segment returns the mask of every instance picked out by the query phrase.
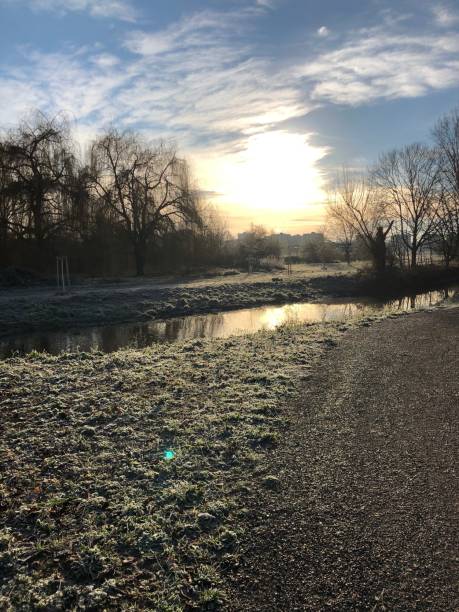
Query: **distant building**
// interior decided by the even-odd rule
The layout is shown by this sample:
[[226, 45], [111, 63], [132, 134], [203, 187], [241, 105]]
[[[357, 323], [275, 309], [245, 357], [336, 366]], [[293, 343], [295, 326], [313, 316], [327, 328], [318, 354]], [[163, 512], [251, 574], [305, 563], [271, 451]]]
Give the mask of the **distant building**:
[[[304, 234], [299, 234], [293, 235], [281, 232], [279, 233], [270, 235], [270, 238], [278, 243], [280, 247], [283, 256], [294, 255], [300, 256], [307, 243], [319, 240], [323, 240], [324, 237], [322, 233], [316, 232], [312, 232]], [[246, 231], [238, 234], [237, 239], [239, 241], [244, 241], [251, 233]]]

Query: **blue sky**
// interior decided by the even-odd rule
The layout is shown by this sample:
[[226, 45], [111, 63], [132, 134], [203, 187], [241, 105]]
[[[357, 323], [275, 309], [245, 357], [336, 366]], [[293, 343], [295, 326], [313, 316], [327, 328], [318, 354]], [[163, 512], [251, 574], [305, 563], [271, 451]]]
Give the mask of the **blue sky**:
[[410, 0], [127, 0], [0, 0], [0, 126], [7, 128], [32, 109], [39, 108], [51, 114], [63, 109], [72, 119], [82, 143], [111, 123], [143, 132], [147, 138], [170, 138], [190, 159], [200, 185], [224, 211], [232, 227], [238, 230], [251, 221], [264, 222], [277, 229], [303, 231], [321, 223], [320, 213], [327, 178], [342, 164], [358, 168], [372, 163], [380, 152], [412, 141], [426, 140], [436, 118], [459, 104], [459, 2]]

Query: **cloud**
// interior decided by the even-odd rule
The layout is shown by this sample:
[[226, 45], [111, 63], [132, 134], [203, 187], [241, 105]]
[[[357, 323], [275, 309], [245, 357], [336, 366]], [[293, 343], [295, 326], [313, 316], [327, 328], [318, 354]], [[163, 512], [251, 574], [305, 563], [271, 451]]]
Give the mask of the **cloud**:
[[129, 108], [129, 117], [134, 122], [141, 122], [154, 117], [179, 133], [189, 132], [191, 125], [199, 140], [211, 138], [214, 143], [226, 140], [236, 140], [242, 135], [247, 135], [261, 131], [274, 124], [306, 113], [309, 107], [283, 71], [275, 69], [268, 58], [257, 58], [246, 39], [251, 30], [251, 19], [259, 14], [251, 8], [232, 12], [204, 11], [190, 15], [160, 31], [131, 33], [125, 40], [125, 47], [139, 57], [136, 65], [139, 72], [146, 76], [133, 83], [134, 90], [120, 95], [118, 101], [121, 107]]
[[[28, 6], [34, 10], [42, 10], [60, 14], [64, 14], [68, 12], [86, 12], [93, 17], [110, 18], [122, 20], [130, 22], [135, 21], [137, 13], [129, 0], [19, 0], [17, 1]], [[14, 0], [0, 0], [4, 4], [12, 4]]]
[[9, 127], [15, 125], [19, 119], [26, 114], [33, 108], [45, 106], [47, 101], [46, 92], [38, 89], [32, 84], [25, 79], [24, 80], [11, 77], [0, 77], [0, 100], [7, 101], [14, 101], [14, 104], [10, 103], [2, 104], [1, 117], [1, 127]]
[[[197, 148], [210, 146], [225, 152], [237, 150], [249, 136], [268, 129], [280, 122], [305, 114], [310, 108], [302, 93], [291, 81], [289, 74], [273, 65], [271, 59], [257, 57], [247, 39], [260, 12], [255, 6], [235, 11], [203, 11], [186, 16], [165, 28], [154, 32], [136, 31], [126, 35], [124, 45], [130, 54], [106, 53], [102, 47], [84, 48], [71, 52], [45, 53], [23, 48], [23, 61], [14, 67], [6, 66], [0, 72], [0, 85], [29, 93], [20, 96], [24, 101], [20, 115], [26, 103], [50, 112], [61, 108], [81, 122], [99, 126], [115, 121], [120, 125], [144, 131], [149, 135], [175, 139], [181, 147]], [[11, 123], [14, 112], [6, 118]], [[2, 112], [0, 121], [6, 117]]]
[[98, 54], [88, 56], [88, 51], [84, 49], [77, 50], [72, 53], [41, 53], [24, 47], [23, 52], [26, 59], [22, 66], [0, 70], [0, 100], [20, 100], [20, 104], [4, 105], [10, 107], [8, 114], [1, 113], [1, 124], [13, 124], [23, 115], [36, 108], [52, 114], [61, 111], [68, 113], [70, 117], [82, 122], [93, 121], [108, 122], [112, 117], [110, 100], [119, 88], [125, 86], [128, 78], [126, 74], [118, 69], [116, 58], [108, 55]]
[[[450, 32], [436, 26], [430, 27], [430, 32], [409, 33], [406, 19], [394, 19], [379, 26], [350, 32], [340, 39], [338, 33], [323, 38], [328, 50], [311, 53], [307, 62], [291, 57], [279, 63], [267, 53], [257, 55], [253, 34], [263, 10], [253, 5], [231, 11], [207, 10], [189, 14], [157, 31], [136, 30], [126, 35], [123, 43], [124, 49], [106, 51], [102, 45], [66, 52], [44, 53], [25, 48], [20, 63], [6, 65], [0, 71], [0, 99], [13, 99], [21, 102], [0, 111], [0, 122], [12, 123], [28, 107], [39, 107], [50, 112], [64, 109], [86, 126], [104, 126], [111, 122], [143, 131], [149, 135], [175, 139], [180, 147], [196, 150], [212, 149], [222, 154], [242, 150], [251, 136], [278, 128], [283, 123], [306, 114], [313, 108], [329, 102], [356, 105], [379, 99], [421, 96], [432, 90], [459, 85], [459, 39]], [[64, 5], [69, 9], [103, 3], [84, 0], [71, 0]], [[56, 0], [39, 0], [51, 4], [64, 4]]]
[[459, 22], [459, 14], [455, 13], [450, 9], [446, 6], [442, 5], [438, 5], [431, 8], [436, 22], [439, 26], [443, 27], [448, 28], [455, 25]]
[[317, 35], [324, 38], [330, 35], [330, 30], [325, 26], [321, 26], [317, 31]]
[[380, 27], [363, 29], [350, 34], [338, 47], [313, 57], [297, 70], [298, 77], [303, 79], [305, 88], [309, 90], [311, 100], [356, 105], [379, 99], [387, 99], [422, 96], [431, 91], [459, 85], [459, 39], [455, 34], [439, 32], [412, 34], [402, 31], [394, 31], [396, 24], [392, 28], [392, 32], [386, 25]]

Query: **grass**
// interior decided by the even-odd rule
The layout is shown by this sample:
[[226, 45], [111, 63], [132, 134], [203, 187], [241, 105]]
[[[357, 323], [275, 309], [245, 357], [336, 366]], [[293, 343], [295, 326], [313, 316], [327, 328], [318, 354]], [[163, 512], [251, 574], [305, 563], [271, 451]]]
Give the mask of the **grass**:
[[[57, 357], [37, 353], [0, 362], [0, 408], [2, 416], [0, 502], [0, 609], [41, 610], [97, 609], [212, 610], [225, 605], [225, 574], [239, 564], [239, 545], [244, 535], [246, 493], [262, 487], [278, 495], [282, 484], [264, 469], [266, 453], [282, 452], [279, 443], [288, 427], [282, 407], [296, 398], [300, 385], [307, 380], [309, 370], [353, 323], [341, 325], [284, 326], [275, 331], [216, 341], [193, 341], [110, 354], [90, 353], [63, 354]], [[369, 325], [368, 317], [357, 324]]]
[[286, 426], [282, 412], [282, 403], [292, 401], [303, 378], [322, 352], [342, 333], [333, 325], [304, 327], [284, 327], [276, 332], [216, 341], [196, 341], [104, 355], [97, 353], [66, 354], [56, 357], [37, 353], [0, 363], [2, 477], [0, 487], [1, 524], [0, 535], [0, 608], [28, 610], [136, 607], [167, 611], [189, 609], [209, 610], [219, 608], [225, 599], [223, 574], [238, 563], [238, 547], [244, 523], [244, 493], [257, 486], [278, 487], [262, 466], [266, 452], [276, 452], [279, 435]]
[[327, 297], [377, 296], [383, 298], [434, 288], [446, 283], [459, 282], [459, 269], [421, 268], [413, 273], [388, 270], [385, 275], [377, 277], [362, 268], [360, 261], [351, 267], [341, 264], [329, 264], [325, 270], [319, 265], [294, 265], [291, 277], [284, 272], [270, 273], [242, 274], [228, 278], [222, 275], [209, 279], [196, 279], [191, 281], [162, 285], [150, 279], [127, 281], [116, 286], [85, 286], [74, 288], [70, 294], [61, 295], [52, 290], [12, 290], [0, 291], [0, 337], [37, 331], [54, 330], [132, 322], [141, 322], [200, 313], [217, 312], [263, 305], [292, 303], [306, 301], [314, 302]]
[[[324, 293], [331, 292], [338, 281], [357, 269], [334, 263], [325, 272], [320, 265], [295, 265], [292, 276], [287, 276], [285, 272], [246, 274], [228, 277], [224, 276], [163, 285], [150, 279], [123, 282], [116, 286], [97, 285], [74, 287], [70, 293], [65, 295], [57, 294], [54, 289], [37, 290], [31, 287], [28, 291], [11, 289], [0, 291], [0, 336], [42, 330], [66, 329], [73, 327], [147, 321], [155, 319], [272, 304], [313, 300]], [[319, 290], [313, 287], [309, 281], [325, 274], [333, 274]]]

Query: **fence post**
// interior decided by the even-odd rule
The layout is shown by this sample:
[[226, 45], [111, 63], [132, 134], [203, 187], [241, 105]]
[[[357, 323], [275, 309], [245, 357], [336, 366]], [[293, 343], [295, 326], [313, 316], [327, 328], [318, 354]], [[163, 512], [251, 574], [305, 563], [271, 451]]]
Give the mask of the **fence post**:
[[56, 256], [57, 278], [57, 283], [58, 289], [64, 293], [66, 292], [66, 288], [70, 288], [70, 276], [69, 271], [68, 256]]

